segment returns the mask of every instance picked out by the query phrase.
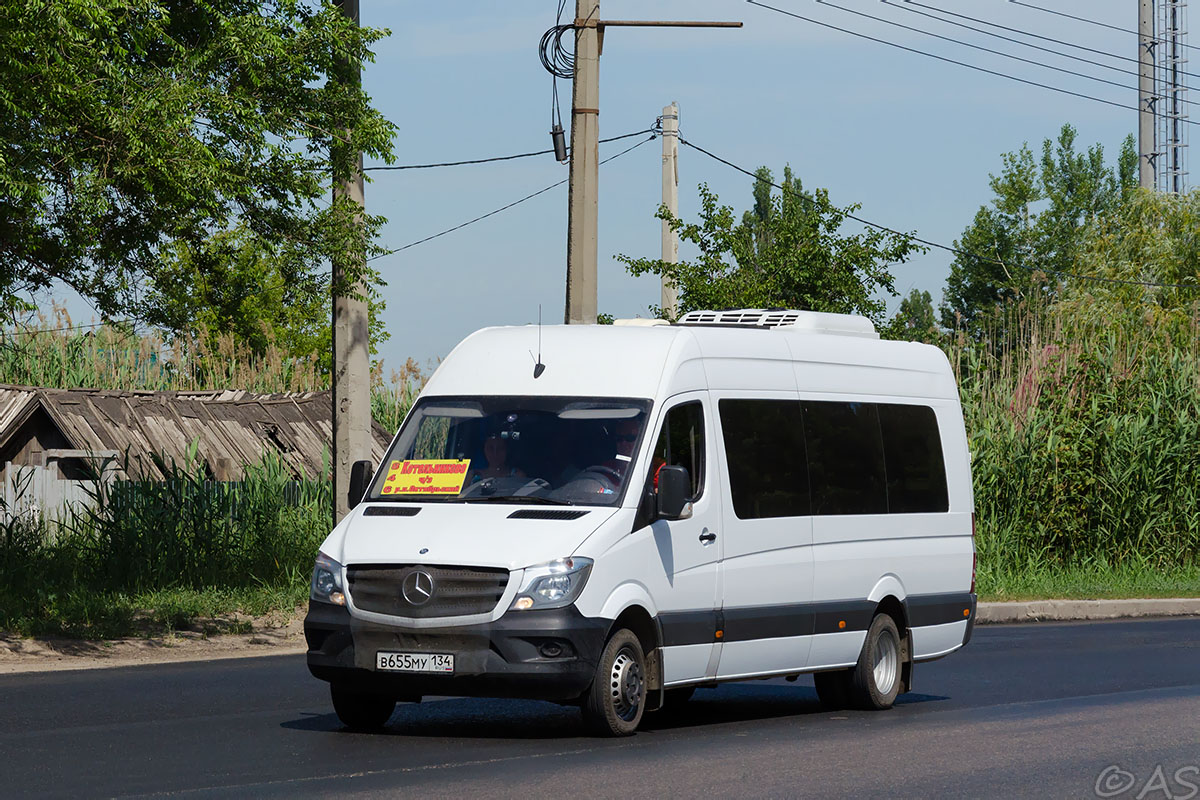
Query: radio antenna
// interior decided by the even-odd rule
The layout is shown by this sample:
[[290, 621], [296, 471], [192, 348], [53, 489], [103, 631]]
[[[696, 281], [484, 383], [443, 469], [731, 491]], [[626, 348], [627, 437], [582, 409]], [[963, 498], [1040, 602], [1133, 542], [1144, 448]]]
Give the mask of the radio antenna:
[[542, 307], [539, 303], [538, 328], [538, 351], [533, 372], [534, 379], [539, 378], [544, 371], [545, 367], [541, 360], [541, 349]]

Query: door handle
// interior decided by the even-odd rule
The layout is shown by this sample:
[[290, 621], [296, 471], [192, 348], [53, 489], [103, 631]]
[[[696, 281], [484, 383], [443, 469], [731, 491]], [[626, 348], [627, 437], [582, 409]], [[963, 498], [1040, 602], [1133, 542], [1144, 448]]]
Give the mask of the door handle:
[[700, 542], [706, 545], [711, 544], [716, 541], [716, 533], [705, 530], [699, 537]]

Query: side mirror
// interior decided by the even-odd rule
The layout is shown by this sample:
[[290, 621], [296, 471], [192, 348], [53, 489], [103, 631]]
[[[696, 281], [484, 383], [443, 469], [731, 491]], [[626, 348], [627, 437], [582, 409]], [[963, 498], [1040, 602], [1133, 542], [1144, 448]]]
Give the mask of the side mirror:
[[361, 460], [353, 463], [351, 467], [347, 499], [347, 507], [351, 510], [357, 506], [365, 495], [375, 468], [370, 461]]
[[657, 518], [672, 520], [691, 518], [691, 505], [688, 499], [691, 489], [690, 477], [687, 468], [680, 466], [665, 465], [658, 469], [657, 490]]

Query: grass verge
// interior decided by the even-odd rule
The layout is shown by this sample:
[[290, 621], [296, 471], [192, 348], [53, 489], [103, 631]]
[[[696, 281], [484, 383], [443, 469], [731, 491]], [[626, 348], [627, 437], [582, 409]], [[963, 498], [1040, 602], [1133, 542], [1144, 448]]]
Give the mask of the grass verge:
[[1121, 565], [1032, 566], [1022, 569], [988, 570], [980, 566], [977, 586], [981, 601], [1022, 601], [1056, 599], [1120, 599], [1200, 597], [1200, 566], [1183, 566], [1161, 569], [1147, 565], [1126, 563]]
[[278, 616], [281, 623], [307, 601], [308, 583], [236, 588], [218, 587], [200, 589], [170, 588], [131, 594], [115, 591], [102, 592], [83, 590], [20, 598], [7, 591], [0, 591], [0, 630], [20, 636], [62, 636], [91, 640], [133, 637], [154, 637], [187, 630], [209, 635], [250, 633], [251, 624], [247, 617]]

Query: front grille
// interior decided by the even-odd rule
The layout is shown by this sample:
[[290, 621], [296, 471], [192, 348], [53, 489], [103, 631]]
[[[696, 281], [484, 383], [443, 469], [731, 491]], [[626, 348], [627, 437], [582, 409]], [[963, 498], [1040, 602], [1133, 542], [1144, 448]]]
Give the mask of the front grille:
[[[411, 618], [455, 617], [491, 613], [503, 594], [509, 579], [509, 572], [503, 569], [445, 566], [399, 565], [364, 565], [347, 567], [348, 587], [355, 608], [376, 613]], [[416, 582], [409, 576], [422, 571], [433, 581], [429, 601], [414, 604], [405, 595], [405, 581]], [[410, 586], [410, 596], [420, 599], [425, 595]], [[427, 586], [422, 578], [421, 587]]]

